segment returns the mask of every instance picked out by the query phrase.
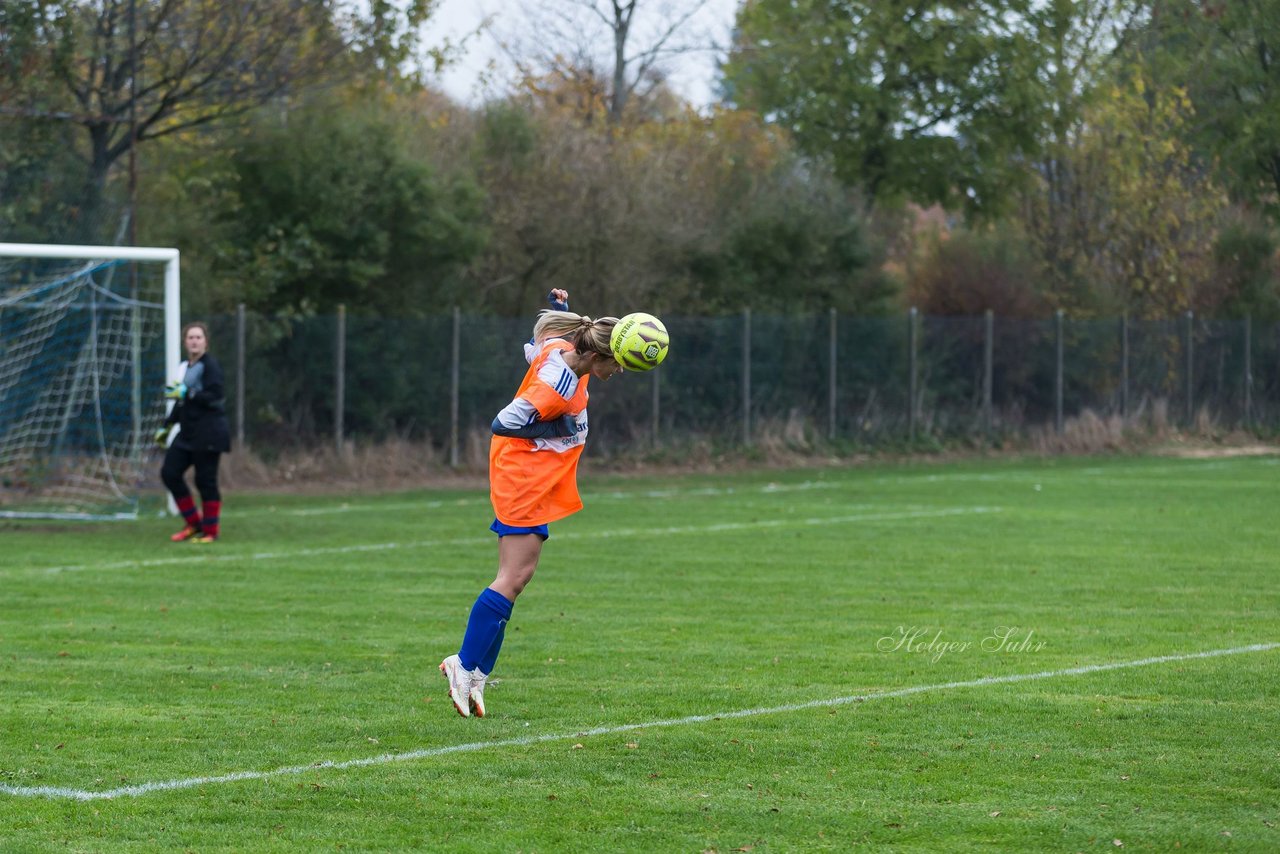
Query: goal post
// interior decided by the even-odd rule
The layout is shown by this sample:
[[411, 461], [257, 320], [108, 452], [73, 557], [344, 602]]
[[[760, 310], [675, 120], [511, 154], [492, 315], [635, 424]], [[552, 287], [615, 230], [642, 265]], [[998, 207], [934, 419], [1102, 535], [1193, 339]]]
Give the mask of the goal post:
[[167, 412], [160, 391], [165, 381], [177, 376], [181, 359], [179, 250], [168, 248], [86, 246], [0, 243], [0, 518], [136, 519], [141, 491], [159, 462], [151, 438]]

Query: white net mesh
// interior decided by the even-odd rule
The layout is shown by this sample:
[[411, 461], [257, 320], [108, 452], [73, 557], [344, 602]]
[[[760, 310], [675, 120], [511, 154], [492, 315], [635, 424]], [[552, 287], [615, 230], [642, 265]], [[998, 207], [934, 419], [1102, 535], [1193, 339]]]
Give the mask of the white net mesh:
[[137, 516], [139, 490], [159, 461], [147, 438], [161, 425], [165, 410], [161, 392], [165, 379], [163, 286], [164, 263], [131, 261], [75, 261], [5, 257], [0, 260], [0, 517], [123, 518]]

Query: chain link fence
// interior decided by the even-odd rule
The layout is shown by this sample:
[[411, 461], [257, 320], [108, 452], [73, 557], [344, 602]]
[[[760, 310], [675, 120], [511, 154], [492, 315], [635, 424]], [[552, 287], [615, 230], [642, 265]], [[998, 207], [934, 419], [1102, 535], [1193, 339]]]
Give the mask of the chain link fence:
[[[820, 315], [665, 317], [673, 349], [660, 371], [621, 375], [592, 389], [592, 454], [611, 456], [690, 440], [749, 446], [770, 430], [868, 447], [915, 440], [1014, 435], [1036, 428], [1062, 431], [1065, 421], [1084, 412], [1133, 419], [1158, 410], [1169, 423], [1273, 431], [1280, 427], [1280, 326], [1186, 316], [1168, 320], [1078, 320], [1059, 315], [1047, 320], [919, 316], [914, 310], [897, 318]], [[376, 318], [345, 315], [297, 318], [259, 316], [244, 312], [210, 319], [212, 347], [228, 374], [228, 409], [238, 444], [260, 452], [291, 447], [400, 439], [430, 443], [455, 464], [467, 434], [483, 430], [509, 400], [527, 367], [520, 347], [530, 338], [533, 320], [449, 313], [423, 318]]]

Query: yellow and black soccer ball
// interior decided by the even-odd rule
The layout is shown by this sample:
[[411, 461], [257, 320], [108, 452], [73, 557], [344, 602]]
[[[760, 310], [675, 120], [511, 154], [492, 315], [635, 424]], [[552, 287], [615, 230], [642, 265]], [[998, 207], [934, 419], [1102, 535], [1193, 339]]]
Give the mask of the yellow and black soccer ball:
[[615, 358], [627, 371], [649, 371], [661, 364], [666, 357], [669, 349], [669, 337], [666, 327], [657, 317], [647, 313], [639, 312], [626, 315], [619, 319], [612, 332], [610, 342], [612, 352]]

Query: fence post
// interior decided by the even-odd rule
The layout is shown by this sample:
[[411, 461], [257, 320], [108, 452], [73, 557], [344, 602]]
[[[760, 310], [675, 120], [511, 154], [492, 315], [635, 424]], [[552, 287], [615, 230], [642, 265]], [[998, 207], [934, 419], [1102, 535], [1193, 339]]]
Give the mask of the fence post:
[[[131, 412], [132, 420], [130, 438], [130, 451], [129, 458], [132, 464], [139, 467], [142, 457], [142, 359], [141, 336], [141, 306], [135, 303], [130, 310], [131, 372]], [[135, 301], [138, 297], [137, 272], [137, 263], [130, 263], [131, 283], [131, 295]]]
[[908, 408], [909, 438], [913, 443], [916, 438], [918, 366], [917, 352], [918, 346], [917, 336], [918, 318], [918, 309], [913, 305], [909, 310], [908, 318], [909, 376], [909, 403]]
[[1251, 314], [1246, 314], [1244, 321], [1244, 425], [1247, 427], [1251, 425], [1252, 393], [1251, 349]]
[[240, 302], [237, 307], [236, 322], [237, 360], [236, 367], [236, 449], [243, 449], [245, 442], [245, 393], [246, 373], [246, 323], [245, 304]]
[[837, 336], [838, 330], [837, 311], [832, 307], [829, 311], [829, 375], [828, 394], [829, 398], [828, 429], [829, 440], [835, 441], [837, 433], [837, 363], [838, 357]]
[[984, 317], [984, 359], [983, 382], [983, 413], [984, 429], [986, 433], [990, 434], [993, 428], [993, 361], [994, 339], [994, 312], [990, 309], [986, 309]]
[[1064, 313], [1063, 309], [1058, 309], [1055, 314], [1056, 342], [1055, 400], [1055, 429], [1058, 434], [1063, 433], [1064, 425], [1063, 401], [1064, 397], [1064, 334], [1063, 325]]
[[660, 406], [660, 373], [656, 369], [650, 371], [652, 378], [651, 428], [652, 432], [652, 446], [656, 449], [659, 444]]
[[1124, 312], [1121, 319], [1121, 388], [1120, 411], [1122, 419], [1127, 419], [1129, 412], [1129, 329], [1127, 312]]
[[751, 361], [750, 357], [751, 343], [751, 309], [746, 307], [743, 311], [742, 366], [742, 412], [743, 444], [749, 446], [751, 442], [750, 410], [751, 406]]
[[1188, 427], [1192, 426], [1194, 419], [1193, 378], [1193, 327], [1194, 315], [1193, 311], [1186, 311], [1186, 366], [1185, 370], [1186, 402], [1186, 423]]
[[335, 449], [340, 455], [343, 450], [345, 395], [345, 341], [346, 313], [345, 304], [339, 304], [337, 314], [335, 352], [335, 398], [334, 427]]
[[453, 310], [452, 327], [451, 371], [450, 408], [450, 449], [449, 454], [450, 466], [456, 468], [459, 464], [459, 450], [460, 434], [459, 419], [460, 397], [460, 307], [455, 306]]

